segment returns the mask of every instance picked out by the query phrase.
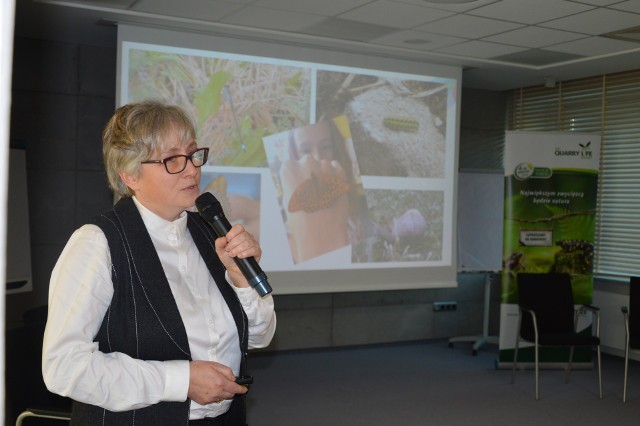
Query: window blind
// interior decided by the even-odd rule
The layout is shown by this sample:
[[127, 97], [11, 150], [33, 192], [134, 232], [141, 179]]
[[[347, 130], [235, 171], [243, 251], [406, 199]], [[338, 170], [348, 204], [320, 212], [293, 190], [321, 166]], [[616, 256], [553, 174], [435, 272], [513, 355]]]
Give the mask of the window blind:
[[543, 86], [519, 89], [509, 93], [507, 130], [550, 131], [570, 131], [599, 133], [602, 137], [594, 273], [598, 277], [613, 279], [626, 279], [631, 275], [640, 275], [640, 70], [564, 82], [560, 82], [553, 89]]

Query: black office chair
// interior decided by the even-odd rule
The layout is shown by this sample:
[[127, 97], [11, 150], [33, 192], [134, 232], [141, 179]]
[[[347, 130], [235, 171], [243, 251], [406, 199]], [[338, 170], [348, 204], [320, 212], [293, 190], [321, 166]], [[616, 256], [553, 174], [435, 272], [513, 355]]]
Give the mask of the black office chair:
[[5, 422], [8, 426], [15, 421], [16, 426], [43, 425], [52, 425], [62, 426], [69, 423], [71, 408], [71, 400], [49, 392], [44, 383], [41, 371], [41, 360], [43, 336], [47, 313], [47, 306], [42, 306], [26, 312], [23, 317], [24, 325], [14, 328], [7, 329], [6, 336], [6, 405]]
[[622, 306], [621, 309], [624, 317], [625, 331], [625, 361], [624, 374], [623, 397], [623, 402], [626, 402], [627, 398], [628, 371], [629, 351], [631, 350], [640, 351], [640, 314], [636, 315], [632, 314], [634, 309], [640, 309], [640, 277], [630, 277], [629, 296], [629, 306]]
[[[26, 409], [17, 417], [15, 426], [28, 426], [32, 424], [42, 426], [62, 426], [70, 424], [70, 413], [66, 411], [58, 411], [35, 409]], [[37, 420], [37, 423], [33, 423], [29, 422], [29, 419]]]
[[[516, 340], [511, 383], [514, 383], [518, 360], [519, 341], [526, 341], [534, 344], [535, 388], [535, 399], [539, 400], [539, 348], [544, 346], [549, 347], [570, 347], [566, 377], [565, 382], [569, 382], [574, 352], [575, 347], [597, 347], [599, 391], [599, 397], [603, 397], [602, 387], [600, 342], [599, 335], [600, 322], [598, 308], [583, 304], [577, 312], [575, 308], [570, 276], [564, 273], [521, 273], [517, 276], [519, 307], [518, 334]], [[595, 322], [596, 333], [576, 332], [578, 314], [585, 310], [592, 312]]]

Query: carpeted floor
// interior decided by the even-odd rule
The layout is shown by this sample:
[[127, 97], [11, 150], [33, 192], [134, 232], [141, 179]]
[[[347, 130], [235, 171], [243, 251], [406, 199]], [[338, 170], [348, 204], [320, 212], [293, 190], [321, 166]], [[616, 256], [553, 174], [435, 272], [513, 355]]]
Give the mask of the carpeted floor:
[[249, 394], [248, 403], [249, 426], [320, 426], [473, 425], [486, 426], [517, 425], [640, 425], [640, 364], [631, 361], [628, 403], [622, 403], [623, 359], [603, 354], [603, 400], [598, 399], [597, 370], [574, 370], [569, 384], [565, 384], [563, 370], [542, 370], [540, 376], [540, 401], [534, 400], [534, 374], [532, 370], [518, 371], [515, 384], [511, 384], [511, 370], [495, 368], [498, 352], [497, 345], [485, 345], [472, 357], [470, 344], [458, 344], [449, 349], [446, 339], [411, 343], [335, 349], [252, 353], [248, 364], [255, 381]]

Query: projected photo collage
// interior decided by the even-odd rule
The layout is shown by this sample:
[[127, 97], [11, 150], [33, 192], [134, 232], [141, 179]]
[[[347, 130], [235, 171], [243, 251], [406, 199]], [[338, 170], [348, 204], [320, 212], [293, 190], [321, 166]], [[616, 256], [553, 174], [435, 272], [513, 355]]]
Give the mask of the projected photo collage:
[[426, 265], [442, 263], [448, 238], [447, 198], [451, 140], [450, 130], [455, 111], [455, 80], [442, 78], [387, 73], [358, 69], [338, 68], [324, 69], [321, 65], [173, 48], [160, 50], [156, 46], [131, 43], [128, 47], [127, 84], [123, 103], [153, 98], [179, 105], [192, 115], [197, 128], [198, 146], [210, 148], [209, 162], [202, 168], [201, 191], [212, 193], [221, 203], [226, 216], [233, 223], [241, 223], [260, 240], [264, 254], [261, 263], [268, 270], [298, 270]]

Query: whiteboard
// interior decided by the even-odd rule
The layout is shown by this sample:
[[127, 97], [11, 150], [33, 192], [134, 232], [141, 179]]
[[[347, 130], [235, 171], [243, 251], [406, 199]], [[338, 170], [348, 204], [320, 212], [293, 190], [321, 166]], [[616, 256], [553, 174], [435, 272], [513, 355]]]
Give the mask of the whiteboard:
[[458, 174], [457, 235], [458, 269], [461, 272], [486, 271], [501, 271], [502, 263], [503, 224], [504, 190], [504, 176], [502, 172], [462, 172]]

